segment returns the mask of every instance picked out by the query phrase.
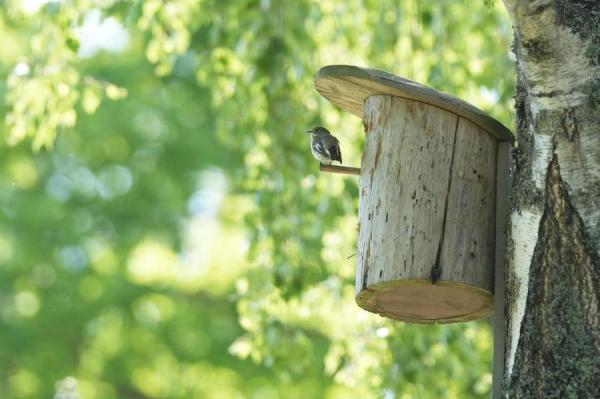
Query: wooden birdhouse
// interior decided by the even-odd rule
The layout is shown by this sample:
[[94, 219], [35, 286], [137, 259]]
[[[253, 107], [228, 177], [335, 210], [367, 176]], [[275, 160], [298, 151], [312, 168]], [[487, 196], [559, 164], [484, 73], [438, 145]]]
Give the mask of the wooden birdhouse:
[[359, 232], [356, 271], [356, 301], [360, 307], [389, 318], [418, 323], [444, 323], [473, 320], [489, 315], [494, 309], [494, 265], [503, 263], [503, 229], [509, 170], [509, 152], [513, 137], [511, 130], [463, 100], [382, 71], [340, 65], [323, 67], [318, 73], [314, 84], [318, 92], [333, 103], [363, 119], [366, 137], [360, 172]]

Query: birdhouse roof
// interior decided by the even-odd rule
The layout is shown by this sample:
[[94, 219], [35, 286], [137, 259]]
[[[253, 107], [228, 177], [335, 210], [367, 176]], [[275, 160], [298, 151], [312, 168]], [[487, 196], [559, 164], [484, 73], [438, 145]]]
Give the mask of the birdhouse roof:
[[405, 98], [429, 104], [448, 111], [469, 120], [500, 141], [513, 141], [514, 137], [511, 131], [498, 121], [472, 105], [449, 94], [438, 91], [415, 82], [383, 71], [347, 65], [330, 65], [320, 69], [315, 79], [315, 86], [318, 92], [331, 102], [359, 117], [363, 117], [365, 100], [370, 96], [383, 94]]

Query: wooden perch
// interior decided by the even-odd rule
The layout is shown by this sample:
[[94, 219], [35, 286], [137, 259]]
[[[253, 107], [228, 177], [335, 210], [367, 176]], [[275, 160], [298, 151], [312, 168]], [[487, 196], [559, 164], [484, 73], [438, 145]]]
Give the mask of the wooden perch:
[[343, 174], [360, 175], [360, 168], [350, 167], [344, 166], [328, 165], [320, 164], [320, 171], [323, 172], [328, 172], [332, 173]]

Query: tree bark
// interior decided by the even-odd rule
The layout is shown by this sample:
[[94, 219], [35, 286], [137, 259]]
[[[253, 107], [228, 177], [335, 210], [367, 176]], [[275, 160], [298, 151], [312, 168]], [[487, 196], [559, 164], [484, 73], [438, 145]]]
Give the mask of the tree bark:
[[516, 106], [518, 143], [514, 153], [514, 179], [507, 238], [506, 307], [507, 323], [505, 357], [504, 394], [511, 398], [600, 398], [600, 2], [596, 0], [543, 0], [539, 1], [505, 0], [515, 28], [514, 52], [517, 58], [517, 75]]

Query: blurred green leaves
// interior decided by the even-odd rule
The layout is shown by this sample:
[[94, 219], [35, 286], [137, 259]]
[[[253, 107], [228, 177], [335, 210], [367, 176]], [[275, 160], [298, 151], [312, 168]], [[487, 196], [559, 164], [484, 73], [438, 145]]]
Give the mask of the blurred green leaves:
[[155, 73], [160, 76], [170, 74], [178, 55], [184, 54], [188, 49], [191, 36], [202, 16], [198, 11], [203, 5], [201, 0], [178, 0], [167, 2], [156, 0], [147, 0], [139, 1], [137, 6], [142, 8], [142, 13], [137, 22], [137, 28], [142, 32], [146, 32], [149, 37], [146, 46], [145, 55], [149, 62], [155, 65]]
[[[17, 55], [19, 60], [6, 80], [6, 103], [9, 109], [5, 117], [5, 124], [8, 129], [8, 143], [14, 145], [27, 138], [31, 138], [34, 150], [52, 146], [59, 131], [67, 130], [76, 126], [78, 100], [82, 97], [81, 104], [85, 112], [93, 113], [98, 106], [104, 94], [111, 99], [122, 99], [126, 94], [126, 90], [111, 84], [99, 82], [89, 76], [82, 77], [78, 65], [77, 53], [80, 46], [76, 31], [85, 14], [94, 9], [92, 3], [82, 2], [77, 6], [55, 2], [36, 2], [42, 7], [35, 14], [26, 6], [36, 4], [35, 2], [9, 2], [4, 14], [10, 20], [20, 21], [22, 31], [28, 39], [27, 50]], [[11, 26], [13, 33], [17, 33], [16, 26]]]
[[[499, 6], [453, 1], [433, 4], [381, 0], [321, 1], [245, 0], [87, 1], [9, 2], [0, 11], [0, 94], [5, 128], [0, 146], [0, 365], [0, 397], [12, 398], [65, 397], [71, 391], [83, 398], [343, 398], [488, 397], [491, 389], [491, 331], [484, 322], [449, 326], [415, 326], [392, 322], [359, 310], [354, 301], [354, 257], [357, 232], [358, 188], [355, 178], [320, 174], [309, 152], [305, 128], [325, 124], [341, 139], [342, 152], [349, 165], [359, 165], [363, 136], [360, 120], [336, 109], [314, 91], [312, 80], [320, 65], [346, 63], [383, 69], [462, 97], [511, 126], [512, 67], [507, 55], [512, 33], [506, 14]], [[129, 35], [127, 40], [110, 30], [87, 36], [80, 33], [95, 26], [117, 26]], [[91, 51], [89, 41], [113, 38]], [[89, 14], [97, 15], [97, 25], [89, 25]], [[110, 40], [127, 44], [121, 52]]]

